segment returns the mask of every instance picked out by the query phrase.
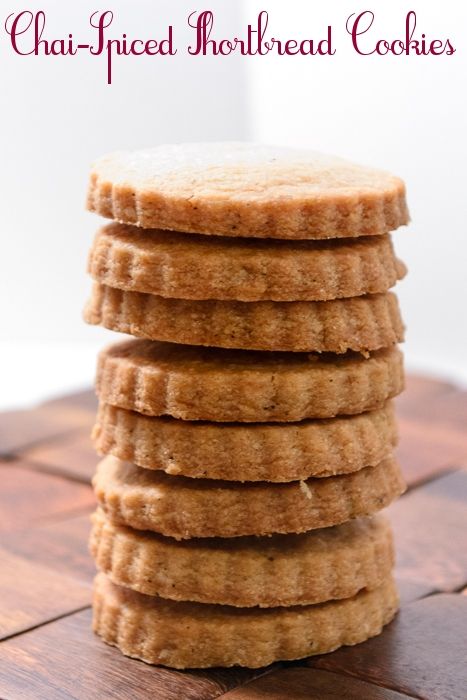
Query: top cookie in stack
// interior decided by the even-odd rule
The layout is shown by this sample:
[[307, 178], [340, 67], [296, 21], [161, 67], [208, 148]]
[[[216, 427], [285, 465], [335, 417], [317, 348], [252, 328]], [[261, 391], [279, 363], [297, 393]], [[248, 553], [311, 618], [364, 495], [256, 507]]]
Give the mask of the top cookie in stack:
[[91, 175], [88, 204], [90, 210], [117, 221], [146, 228], [156, 228], [214, 235], [255, 238], [304, 239], [342, 238], [384, 234], [409, 222], [404, 183], [400, 179], [381, 171], [355, 165], [340, 159], [312, 152], [247, 143], [208, 143], [196, 144], [166, 145], [139, 152], [120, 152], [101, 158], [95, 165]]
[[[87, 311], [87, 320], [132, 335], [176, 343], [245, 349], [344, 353], [348, 351], [370, 352], [403, 340], [403, 329], [396, 297], [387, 290], [406, 273], [403, 264], [396, 259], [387, 231], [408, 221], [403, 182], [392, 176], [335, 159], [304, 152], [241, 144], [167, 146], [133, 154], [116, 154], [100, 160], [92, 173], [88, 208], [127, 224], [156, 228], [149, 231], [114, 223], [99, 231], [90, 258], [90, 271], [97, 283]], [[210, 234], [206, 238], [166, 230]], [[329, 240], [344, 237], [359, 237], [358, 241]]]
[[[170, 145], [135, 153], [118, 153], [99, 160], [91, 173], [88, 208], [115, 221], [98, 231], [88, 262], [95, 286], [85, 312], [86, 321], [139, 337], [104, 350], [98, 363], [97, 390], [101, 403], [93, 439], [104, 459], [93, 482], [102, 511], [97, 512], [91, 547], [99, 568], [94, 609], [95, 631], [129, 655], [174, 667], [230, 665], [260, 666], [279, 659], [297, 658], [359, 642], [379, 632], [397, 610], [397, 596], [390, 574], [393, 562], [389, 527], [373, 515], [403, 492], [403, 482], [392, 452], [397, 437], [391, 399], [403, 389], [402, 357], [396, 345], [404, 336], [396, 297], [390, 290], [405, 274], [405, 266], [395, 256], [389, 232], [408, 221], [404, 183], [391, 175], [309, 152], [240, 143]], [[233, 580], [248, 582], [248, 594], [235, 596]], [[331, 560], [325, 579], [318, 572]]]

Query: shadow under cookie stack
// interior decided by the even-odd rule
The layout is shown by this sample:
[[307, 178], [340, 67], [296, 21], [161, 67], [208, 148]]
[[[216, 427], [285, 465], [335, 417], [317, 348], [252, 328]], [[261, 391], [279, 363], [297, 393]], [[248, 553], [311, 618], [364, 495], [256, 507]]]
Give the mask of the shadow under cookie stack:
[[85, 312], [85, 321], [137, 337], [103, 350], [98, 361], [97, 388], [100, 404], [93, 440], [103, 458], [93, 482], [100, 506], [94, 516], [90, 547], [100, 572], [95, 581], [94, 630], [128, 656], [176, 668], [230, 666], [262, 667], [276, 660], [296, 659], [358, 643], [379, 633], [397, 612], [398, 598], [392, 577], [393, 549], [390, 526], [378, 512], [404, 491], [403, 479], [392, 454], [397, 438], [392, 400], [403, 388], [402, 356], [396, 344], [404, 339], [396, 296], [388, 290], [406, 273], [403, 264], [396, 259], [388, 232], [408, 222], [404, 184], [391, 175], [318, 154], [250, 144], [229, 143], [165, 146], [134, 153], [117, 153], [99, 160], [91, 173], [88, 209], [116, 221], [99, 230], [90, 254], [89, 270], [96, 283]]

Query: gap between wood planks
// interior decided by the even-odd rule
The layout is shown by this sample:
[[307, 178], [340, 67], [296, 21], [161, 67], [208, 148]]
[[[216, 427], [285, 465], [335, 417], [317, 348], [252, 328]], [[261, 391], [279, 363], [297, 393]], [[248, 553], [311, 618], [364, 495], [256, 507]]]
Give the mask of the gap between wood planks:
[[0, 641], [0, 645], [7, 641], [31, 632], [38, 629], [60, 620], [66, 618], [75, 614], [91, 608], [92, 606], [90, 603], [89, 605], [81, 606], [68, 612], [55, 616], [50, 619], [27, 628], [18, 631], [3, 637]]

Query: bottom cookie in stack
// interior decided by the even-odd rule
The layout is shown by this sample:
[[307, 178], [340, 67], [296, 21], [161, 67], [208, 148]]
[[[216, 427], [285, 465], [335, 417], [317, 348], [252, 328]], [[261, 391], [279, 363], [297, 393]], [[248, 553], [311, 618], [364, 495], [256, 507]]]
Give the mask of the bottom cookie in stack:
[[101, 509], [94, 514], [91, 550], [101, 572], [95, 581], [94, 630], [107, 642], [119, 647], [124, 654], [146, 661], [178, 668], [240, 665], [250, 667], [260, 667], [278, 660], [294, 659], [331, 651], [342, 645], [356, 644], [379, 633], [395, 614], [399, 602], [391, 574], [394, 557], [390, 527], [384, 517], [362, 518], [337, 526], [296, 535], [275, 535], [271, 537], [242, 537], [229, 540], [209, 538], [178, 541], [155, 533], [136, 531], [113, 522]]

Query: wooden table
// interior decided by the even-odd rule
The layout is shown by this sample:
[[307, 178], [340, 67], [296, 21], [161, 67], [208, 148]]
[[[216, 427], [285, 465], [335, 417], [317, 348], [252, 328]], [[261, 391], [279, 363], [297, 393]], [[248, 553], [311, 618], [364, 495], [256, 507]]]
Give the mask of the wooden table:
[[193, 672], [176, 672], [128, 659], [93, 636], [90, 627], [91, 582], [94, 568], [87, 551], [88, 518], [95, 502], [89, 483], [97, 462], [88, 438], [96, 406], [92, 392], [77, 394], [43, 404], [35, 410], [0, 414], [0, 696], [2, 700], [63, 700], [152, 699], [174, 700], [223, 698], [227, 700], [295, 698], [366, 700], [402, 700], [406, 698], [425, 698], [429, 700], [467, 700], [467, 416], [467, 393], [441, 382], [411, 376], [406, 394], [398, 400], [401, 434], [399, 455], [410, 489], [390, 510], [397, 538], [398, 558], [397, 572], [403, 603], [400, 614], [381, 636], [364, 644], [296, 663], [283, 663], [261, 670], [220, 670]]

